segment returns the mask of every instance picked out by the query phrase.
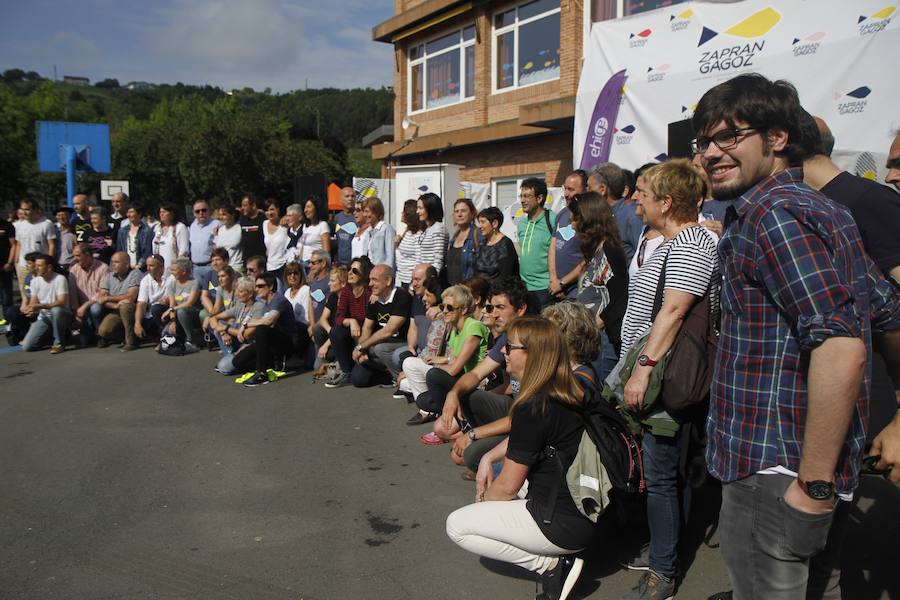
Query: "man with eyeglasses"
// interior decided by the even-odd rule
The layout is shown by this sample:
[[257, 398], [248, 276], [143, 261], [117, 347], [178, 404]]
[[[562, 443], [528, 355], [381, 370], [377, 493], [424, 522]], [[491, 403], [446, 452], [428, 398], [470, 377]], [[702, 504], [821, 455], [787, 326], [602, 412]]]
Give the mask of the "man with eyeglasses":
[[220, 224], [219, 220], [211, 218], [209, 205], [206, 200], [197, 200], [193, 206], [193, 214], [194, 218], [189, 227], [190, 255], [193, 266], [194, 276], [201, 290], [206, 290], [214, 274], [213, 270], [210, 265], [215, 233]]
[[[508, 341], [506, 331], [510, 323], [517, 317], [526, 314], [528, 305], [528, 292], [520, 279], [510, 276], [493, 282], [489, 294], [490, 301], [485, 307], [485, 311], [493, 317], [493, 331], [495, 342], [482, 361], [460, 378], [446, 396], [441, 417], [435, 422], [434, 431], [441, 439], [454, 439], [450, 458], [458, 464], [465, 464], [471, 472], [469, 478], [474, 480], [474, 474], [483, 455], [503, 440], [510, 430], [509, 411], [518, 388], [518, 381], [511, 381], [507, 388], [500, 387], [505, 379], [506, 360], [503, 350]], [[494, 391], [478, 390], [479, 385], [486, 379], [493, 384]]]
[[584, 170], [578, 169], [569, 174], [564, 181], [563, 191], [566, 204], [558, 213], [552, 242], [549, 249], [548, 264], [550, 278], [549, 291], [554, 299], [561, 300], [567, 297], [574, 299], [577, 293], [578, 279], [586, 264], [580, 245], [580, 241], [570, 221], [571, 203], [576, 196], [587, 191], [587, 175]]
[[325, 307], [325, 303], [329, 295], [329, 280], [331, 269], [331, 255], [321, 250], [315, 250], [312, 252], [307, 279], [307, 283], [310, 289], [310, 296], [313, 307], [313, 316], [310, 320], [311, 325], [318, 322]]
[[551, 298], [549, 290], [550, 276], [548, 269], [549, 250], [554, 232], [556, 219], [552, 210], [544, 207], [547, 196], [547, 187], [545, 181], [537, 178], [528, 178], [521, 183], [519, 199], [525, 216], [517, 221], [518, 244], [520, 252], [519, 261], [520, 276], [535, 304], [541, 308], [550, 303]]
[[723, 272], [721, 333], [711, 389], [706, 456], [709, 471], [723, 483], [720, 529], [722, 550], [736, 598], [840, 598], [838, 565], [818, 563], [816, 557], [825, 550], [830, 530], [837, 539], [858, 481], [869, 409], [870, 334], [872, 330], [895, 331], [900, 327], [900, 301], [865, 254], [859, 232], [849, 213], [803, 183], [800, 163], [806, 158], [798, 125], [802, 111], [795, 88], [785, 81], [773, 82], [758, 74], [745, 74], [714, 87], [701, 98], [694, 115], [694, 152], [700, 152], [716, 198], [737, 198], [726, 219], [725, 232], [718, 247]]
[[334, 215], [334, 220], [335, 236], [337, 240], [337, 264], [342, 265], [349, 265], [352, 259], [352, 241], [357, 229], [354, 211], [356, 204], [356, 192], [352, 186], [346, 186], [341, 189], [341, 199], [343, 207], [343, 211]]
[[377, 384], [392, 388], [399, 371], [390, 359], [396, 349], [405, 345], [411, 308], [411, 298], [408, 291], [394, 286], [394, 274], [390, 265], [382, 264], [374, 266], [369, 277], [371, 298], [366, 307], [366, 316], [358, 342], [352, 352], [352, 358], [355, 363], [350, 373], [343, 373], [336, 379], [328, 383], [326, 387], [333, 388], [351, 383], [356, 387], [370, 387]]
[[[255, 255], [245, 260], [246, 274], [249, 277], [254, 278], [258, 277], [267, 272], [266, 269], [266, 258], [262, 255]], [[284, 285], [282, 280], [276, 276], [276, 292], [283, 293], [284, 289]]]

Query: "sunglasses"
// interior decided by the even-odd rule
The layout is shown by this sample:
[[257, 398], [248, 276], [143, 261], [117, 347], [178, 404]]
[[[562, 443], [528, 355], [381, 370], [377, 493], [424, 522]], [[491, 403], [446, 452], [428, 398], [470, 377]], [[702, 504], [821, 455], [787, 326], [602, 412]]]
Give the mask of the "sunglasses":
[[297, 272], [288, 272], [287, 274], [286, 272], [286, 277], [293, 277], [291, 276], [299, 277], [301, 273]]
[[442, 312], [452, 312], [457, 310], [462, 307], [444, 303], [442, 303], [438, 305], [438, 307]]
[[358, 276], [362, 276], [362, 273], [358, 268], [354, 267], [352, 268], [351, 268], [349, 272], [353, 274]]
[[527, 346], [520, 344], [512, 344], [508, 342], [504, 345], [505, 354], [510, 354], [512, 350], [520, 349], [521, 350], [527, 350]]
[[201, 208], [202, 209], [196, 209], [193, 211], [195, 215], [196, 214], [203, 213], [207, 213], [209, 209], [205, 209]]
[[257, 284], [254, 286], [258, 289], [262, 288], [266, 288], [270, 287], [268, 285], [263, 283], [264, 284]]
[[324, 262], [324, 260], [320, 259], [318, 260], [314, 260], [310, 261], [310, 264], [319, 264]]
[[492, 313], [494, 311], [494, 307], [491, 303], [486, 303], [484, 306], [484, 312], [488, 313]]

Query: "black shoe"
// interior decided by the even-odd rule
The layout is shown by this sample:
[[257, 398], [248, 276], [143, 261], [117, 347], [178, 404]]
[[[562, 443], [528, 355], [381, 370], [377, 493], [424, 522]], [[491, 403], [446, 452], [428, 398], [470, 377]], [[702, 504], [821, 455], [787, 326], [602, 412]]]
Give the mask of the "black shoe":
[[418, 412], [405, 423], [408, 425], [419, 425], [424, 424], [435, 421], [438, 416], [433, 413], [424, 413]]
[[124, 353], [126, 352], [130, 352], [136, 350], [139, 346], [135, 345], [126, 344], [122, 346], [120, 351]]
[[256, 387], [262, 385], [268, 384], [269, 380], [268, 375], [265, 373], [256, 372], [251, 378], [243, 383], [244, 386], [249, 387]]
[[97, 348], [105, 348], [109, 346], [110, 344], [111, 343], [104, 338], [99, 338], [96, 344]]
[[537, 597], [541, 600], [566, 600], [574, 587], [583, 568], [583, 560], [570, 555], [558, 557], [558, 563], [555, 568], [544, 573], [540, 576], [543, 592]]

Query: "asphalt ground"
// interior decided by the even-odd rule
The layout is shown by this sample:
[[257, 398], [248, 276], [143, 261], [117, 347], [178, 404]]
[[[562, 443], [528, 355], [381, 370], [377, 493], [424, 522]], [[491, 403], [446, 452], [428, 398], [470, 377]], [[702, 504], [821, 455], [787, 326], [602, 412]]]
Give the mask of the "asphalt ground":
[[[404, 425], [414, 411], [382, 388], [327, 390], [304, 373], [250, 390], [212, 371], [217, 355], [205, 352], [178, 358], [159, 356], [147, 348], [124, 355], [114, 348], [74, 350], [53, 357], [45, 351], [27, 354], [0, 346], [0, 599], [111, 598], [254, 599], [533, 598], [537, 587], [528, 573], [469, 554], [451, 543], [444, 531], [445, 516], [474, 498], [474, 483], [465, 481], [448, 458], [449, 446], [427, 447], [417, 440], [428, 428]], [[900, 490], [882, 479], [867, 478], [852, 516], [844, 553], [846, 599], [900, 598], [896, 569], [900, 559]], [[719, 504], [716, 486], [705, 486], [696, 494], [683, 558], [689, 566], [677, 597], [697, 600], [729, 588], [714, 532], [706, 545]], [[640, 545], [639, 533], [618, 530], [612, 517], [598, 530], [595, 544], [586, 552], [587, 567], [576, 589], [576, 597], [617, 599], [637, 582], [639, 574], [622, 569], [616, 562]]]

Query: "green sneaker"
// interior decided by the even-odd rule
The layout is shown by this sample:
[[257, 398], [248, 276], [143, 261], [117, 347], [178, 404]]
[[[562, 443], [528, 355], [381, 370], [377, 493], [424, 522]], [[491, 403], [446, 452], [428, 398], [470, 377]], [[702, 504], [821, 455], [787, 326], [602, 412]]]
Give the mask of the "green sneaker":
[[254, 376], [255, 372], [256, 371], [252, 372], [248, 372], [236, 378], [235, 381], [236, 384], [242, 384], [247, 381]]
[[266, 374], [270, 382], [273, 382], [280, 378], [285, 376], [286, 372], [281, 371], [277, 371], [271, 368], [266, 370]]

